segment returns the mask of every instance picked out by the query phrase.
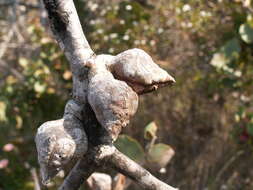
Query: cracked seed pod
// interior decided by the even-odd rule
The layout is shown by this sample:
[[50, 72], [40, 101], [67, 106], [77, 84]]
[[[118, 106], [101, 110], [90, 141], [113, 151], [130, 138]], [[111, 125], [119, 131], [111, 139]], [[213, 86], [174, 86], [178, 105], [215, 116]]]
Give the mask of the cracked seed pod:
[[105, 140], [111, 142], [117, 139], [118, 135], [121, 131], [121, 128], [127, 126], [131, 117], [135, 114], [138, 106], [138, 95], [123, 81], [118, 80], [114, 78], [112, 74], [108, 71], [106, 67], [106, 63], [104, 55], [100, 56], [97, 56], [93, 63], [88, 64], [88, 67], [90, 67], [89, 73], [88, 100], [99, 122], [105, 129], [107, 133]]
[[62, 170], [67, 174], [77, 161], [80, 158], [86, 153], [88, 147], [87, 146], [88, 143], [86, 134], [80, 121], [81, 113], [81, 107], [76, 104], [72, 99], [66, 105], [63, 119], [52, 121], [46, 122], [39, 127], [35, 139], [36, 145], [38, 153], [38, 159], [40, 166], [40, 171], [42, 179], [42, 183], [46, 185], [54, 177]]
[[146, 52], [140, 49], [135, 48], [123, 52], [119, 54], [113, 59], [109, 65], [109, 67], [115, 78], [122, 80], [128, 83], [128, 85], [132, 87], [137, 94], [141, 94], [156, 90], [161, 87], [171, 84], [175, 82], [174, 78], [171, 76], [164, 70], [159, 67]]

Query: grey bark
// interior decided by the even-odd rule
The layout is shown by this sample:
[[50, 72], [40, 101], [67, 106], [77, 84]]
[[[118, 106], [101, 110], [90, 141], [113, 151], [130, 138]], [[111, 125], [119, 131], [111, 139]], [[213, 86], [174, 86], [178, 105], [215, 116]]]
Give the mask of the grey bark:
[[107, 159], [106, 163], [116, 170], [120, 172], [126, 176], [130, 178], [136, 182], [146, 190], [174, 190], [176, 189], [172, 187], [159, 180], [155, 177], [149, 172], [145, 169], [129, 158], [116, 149], [115, 149], [114, 153]]
[[73, 75], [73, 99], [79, 104], [83, 106], [81, 121], [88, 138], [88, 150], [84, 157], [80, 159], [65, 179], [59, 190], [77, 190], [88, 177], [100, 167], [105, 166], [106, 162], [111, 167], [123, 173], [133, 179], [139, 184], [146, 189], [159, 190], [165, 190], [163, 189], [171, 190], [175, 189], [160, 181], [140, 166], [125, 156], [117, 150], [116, 150], [114, 146], [104, 141], [106, 132], [106, 130], [100, 124], [87, 100], [87, 93], [89, 81], [88, 77], [89, 67], [87, 67], [90, 59], [94, 60], [96, 56], [90, 47], [88, 42], [85, 37], [74, 5], [73, 0], [43, 0], [45, 7], [47, 11], [52, 31], [58, 43], [69, 61]]

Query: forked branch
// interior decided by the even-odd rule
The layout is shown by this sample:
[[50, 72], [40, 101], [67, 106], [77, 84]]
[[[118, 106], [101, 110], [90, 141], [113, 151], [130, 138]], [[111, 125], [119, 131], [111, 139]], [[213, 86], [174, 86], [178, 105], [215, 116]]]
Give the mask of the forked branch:
[[[107, 56], [96, 56], [90, 47], [83, 33], [81, 25], [74, 5], [73, 0], [43, 0], [50, 22], [53, 34], [67, 58], [70, 64], [73, 74], [73, 105], [64, 111], [71, 110], [64, 114], [64, 119], [63, 128], [67, 129], [75, 138], [76, 133], [71, 129], [71, 123], [66, 123], [65, 120], [73, 122], [73, 129], [78, 126], [77, 123], [81, 121], [88, 140], [88, 151], [79, 160], [69, 173], [59, 190], [77, 190], [88, 177], [100, 167], [110, 167], [133, 179], [145, 189], [154, 190], [174, 190], [176, 189], [162, 182], [153, 176], [146, 170], [130, 159], [118, 151], [112, 144], [120, 132], [122, 127], [126, 126], [129, 121], [129, 117], [135, 113], [138, 103], [138, 98], [137, 94], [145, 93], [174, 82], [174, 79], [165, 71], [159, 68], [152, 60], [150, 56], [143, 51], [137, 49], [129, 50], [117, 56], [105, 55]], [[109, 87], [116, 90], [110, 100], [103, 92], [99, 87], [98, 79], [103, 74], [107, 76], [106, 79], [110, 78], [111, 82], [104, 83]], [[47, 163], [50, 167], [53, 164], [65, 164], [61, 158], [66, 155], [61, 151], [56, 155], [45, 155], [56, 159], [54, 163]], [[60, 146], [59, 141], [59, 134], [52, 134], [53, 138], [49, 137], [51, 149], [56, 146], [55, 153]], [[106, 100], [100, 104], [106, 108], [101, 111], [96, 100]], [[128, 68], [140, 68], [140, 70], [134, 70], [135, 76], [130, 78], [132, 70]], [[149, 63], [149, 73], [142, 62]], [[109, 114], [104, 114], [108, 107], [112, 109]], [[117, 96], [117, 84], [120, 88], [120, 96]], [[109, 115], [109, 122], [103, 121], [104, 117]], [[121, 95], [124, 101], [128, 101], [127, 105], [122, 104]], [[129, 97], [130, 92], [133, 99], [126, 100], [125, 97]], [[47, 151], [44, 147], [37, 146], [38, 149], [43, 149]], [[115, 105], [111, 106], [106, 104], [114, 103], [116, 101]], [[130, 107], [123, 107], [121, 111], [121, 105], [125, 106], [130, 105]], [[42, 137], [45, 131], [40, 130]], [[112, 126], [107, 126], [108, 123], [115, 124]], [[120, 112], [127, 110], [128, 108], [129, 112]], [[125, 67], [127, 63], [130, 67]], [[100, 99], [100, 95], [105, 97]], [[121, 114], [117, 115], [118, 111]], [[42, 156], [41, 160], [44, 161]]]
[[170, 186], [159, 180], [135, 162], [123, 154], [119, 151], [113, 146], [104, 145], [105, 146], [96, 147], [81, 160], [78, 163], [71, 172], [69, 176], [65, 180], [59, 190], [74, 190], [78, 189], [81, 184], [99, 167], [110, 167], [130, 178], [140, 185], [146, 190], [177, 190]]

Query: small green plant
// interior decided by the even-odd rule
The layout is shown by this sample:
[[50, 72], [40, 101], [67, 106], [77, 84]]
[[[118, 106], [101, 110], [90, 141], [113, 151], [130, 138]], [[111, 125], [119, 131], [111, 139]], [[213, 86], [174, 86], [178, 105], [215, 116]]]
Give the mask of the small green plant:
[[148, 141], [145, 147], [145, 148], [135, 139], [127, 135], [120, 135], [116, 142], [115, 141], [115, 146], [122, 152], [128, 156], [135, 161], [141, 164], [146, 165], [152, 170], [155, 171], [166, 172], [165, 168], [172, 158], [174, 156], [175, 152], [172, 147], [166, 144], [160, 143], [156, 143], [157, 137], [157, 133], [158, 127], [155, 122], [151, 122], [145, 127], [144, 132], [144, 138]]

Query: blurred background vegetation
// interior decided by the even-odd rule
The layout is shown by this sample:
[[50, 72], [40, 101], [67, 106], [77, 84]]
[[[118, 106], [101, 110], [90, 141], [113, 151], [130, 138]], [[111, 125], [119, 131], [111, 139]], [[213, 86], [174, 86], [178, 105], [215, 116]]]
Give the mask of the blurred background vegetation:
[[[151, 167], [150, 171], [167, 183], [183, 190], [253, 190], [253, 154], [253, 93], [253, 9], [252, 0], [102, 0], [74, 0], [86, 35], [93, 49], [98, 53], [105, 53], [116, 54], [124, 50], [135, 47], [141, 48], [149, 52], [157, 63], [175, 77], [177, 82], [174, 87], [161, 89], [160, 91], [142, 96], [139, 109], [131, 124], [123, 133], [129, 136], [122, 136], [118, 146], [133, 153], [136, 159], [147, 159], [145, 155], [136, 155], [144, 149], [149, 153], [153, 137], [158, 144], [164, 143], [170, 146], [176, 153], [169, 163], [162, 163], [157, 167]], [[45, 121], [58, 119], [62, 117], [64, 106], [71, 93], [71, 73], [66, 59], [51, 35], [46, 18], [45, 12], [37, 0], [0, 0], [0, 162], [0, 190], [26, 190], [35, 189], [36, 173], [38, 173], [37, 155], [33, 139], [37, 128]], [[51, 184], [50, 189], [56, 189], [59, 180]], [[128, 189], [139, 189], [139, 186], [131, 185]], [[154, 127], [146, 127], [150, 122]], [[153, 158], [157, 160], [157, 152]]]

